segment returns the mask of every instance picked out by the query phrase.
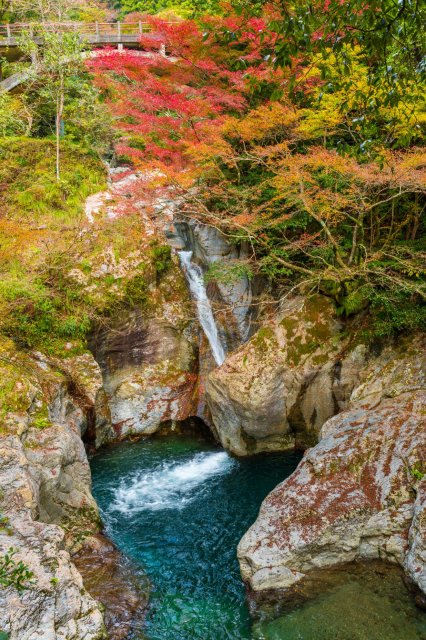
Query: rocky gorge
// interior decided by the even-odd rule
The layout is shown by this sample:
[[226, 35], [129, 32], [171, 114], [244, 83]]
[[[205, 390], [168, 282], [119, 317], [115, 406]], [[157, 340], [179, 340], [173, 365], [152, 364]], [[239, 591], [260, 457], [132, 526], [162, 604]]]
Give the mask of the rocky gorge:
[[[75, 354], [73, 344], [65, 344], [61, 356], [19, 349], [10, 339], [0, 345], [1, 391], [0, 432], [0, 555], [12, 551], [11, 568], [22, 562], [32, 574], [24, 590], [10, 585], [0, 591], [0, 628], [12, 640], [92, 640], [125, 638], [126, 622], [105, 627], [104, 609], [113, 606], [85, 573], [86, 558], [109, 559], [115, 585], [127, 595], [128, 609], [144, 609], [147, 597], [130, 588], [119, 555], [100, 534], [103, 525], [93, 496], [87, 452], [119, 441], [151, 436], [157, 433], [185, 433], [191, 418], [203, 419], [222, 448], [238, 457], [299, 449], [306, 452], [296, 471], [264, 500], [258, 519], [239, 543], [238, 553], [243, 579], [256, 597], [287, 597], [303, 579], [319, 570], [354, 561], [383, 560], [401, 565], [420, 605], [425, 603], [426, 583], [425, 479], [426, 441], [426, 377], [424, 336], [412, 335], [393, 345], [370, 345], [351, 323], [337, 316], [332, 301], [320, 293], [287, 296], [268, 305], [255, 306], [263, 285], [240, 274], [233, 283], [209, 282], [206, 292], [226, 359], [217, 367], [188, 288], [177, 251], [191, 251], [191, 261], [204, 273], [213, 263], [234, 262], [245, 256], [245, 247], [232, 247], [216, 229], [182, 221], [173, 209], [154, 217], [141, 208], [145, 237], [139, 249], [119, 258], [108, 244], [94, 259], [89, 272], [76, 266], [69, 275], [89, 288], [107, 281], [122, 289], [123, 305], [90, 335], [89, 350]], [[118, 218], [117, 202], [126, 197], [128, 180], [117, 173], [108, 194], [91, 201], [86, 209], [88, 229], [101, 217]]]

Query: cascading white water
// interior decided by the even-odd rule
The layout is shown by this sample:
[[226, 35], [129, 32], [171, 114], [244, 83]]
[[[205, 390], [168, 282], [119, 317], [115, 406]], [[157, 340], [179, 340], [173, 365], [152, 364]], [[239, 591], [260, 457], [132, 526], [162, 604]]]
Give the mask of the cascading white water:
[[152, 470], [137, 472], [124, 479], [116, 489], [112, 509], [126, 515], [130, 515], [144, 511], [151, 511], [182, 508], [195, 498], [200, 496], [201, 486], [209, 479], [227, 472], [234, 465], [234, 461], [225, 451], [216, 453], [200, 453], [183, 463], [169, 462], [161, 464]]
[[218, 331], [213, 314], [210, 302], [208, 298], [201, 268], [192, 262], [192, 251], [180, 251], [178, 255], [189, 285], [191, 293], [196, 302], [199, 321], [209, 342], [216, 363], [220, 366], [225, 361], [225, 351], [221, 343]]

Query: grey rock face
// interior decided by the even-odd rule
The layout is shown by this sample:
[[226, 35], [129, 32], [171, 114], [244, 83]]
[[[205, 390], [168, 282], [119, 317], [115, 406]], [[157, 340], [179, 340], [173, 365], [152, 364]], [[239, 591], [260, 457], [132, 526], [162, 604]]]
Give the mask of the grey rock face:
[[409, 532], [408, 550], [404, 562], [404, 569], [411, 580], [420, 590], [424, 594], [423, 605], [426, 603], [426, 480], [424, 477], [416, 488], [416, 500], [414, 506], [413, 520]]
[[325, 298], [319, 296], [308, 301], [298, 298], [290, 302], [283, 311], [282, 319], [259, 330], [249, 342], [231, 355], [222, 366], [211, 373], [207, 385], [207, 399], [216, 431], [223, 446], [239, 456], [264, 451], [289, 449], [296, 444], [304, 446], [315, 443], [323, 423], [347, 404], [351, 391], [359, 381], [359, 372], [365, 362], [366, 350], [362, 344], [348, 349], [341, 356], [345, 342], [340, 334], [341, 326], [334, 314], [332, 304]]
[[320, 443], [307, 452], [295, 473], [275, 489], [264, 501], [258, 519], [240, 542], [238, 553], [243, 578], [254, 591], [290, 588], [313, 570], [354, 560], [385, 559], [403, 565], [409, 577], [420, 589], [425, 590], [425, 525], [423, 465], [426, 458], [426, 402], [425, 359], [422, 355], [423, 343], [417, 342], [399, 354], [389, 349], [363, 372], [364, 383], [353, 392], [349, 409], [333, 417], [323, 425]]
[[[90, 353], [64, 359], [52, 358], [48, 361], [41, 356], [40, 361], [49, 363], [64, 375], [68, 384], [59, 388], [57, 397], [53, 399], [50, 405], [50, 416], [53, 422], [73, 422], [74, 426], [80, 433], [81, 438], [86, 436], [97, 448], [110, 441], [114, 438], [114, 432], [111, 423], [111, 416], [103, 383], [102, 375], [99, 365]], [[69, 401], [68, 388], [71, 384], [73, 399]]]
[[196, 356], [192, 343], [182, 332], [167, 321], [152, 318], [147, 319], [137, 312], [130, 312], [117, 323], [113, 330], [99, 337], [95, 352], [103, 370], [104, 384], [116, 437], [122, 438], [130, 434], [154, 434], [164, 422], [171, 420], [184, 420], [192, 415], [196, 415], [197, 407], [196, 387], [197, 379], [197, 365]]
[[[253, 287], [256, 287], [256, 282], [252, 282], [245, 273], [241, 273], [230, 282], [223, 282], [219, 281], [214, 285], [210, 284], [208, 288], [209, 297], [223, 312], [216, 315], [220, 329], [232, 347], [246, 341], [249, 336], [253, 319], [256, 311], [252, 306], [253, 298]], [[193, 260], [199, 264], [206, 270], [216, 263], [228, 268], [248, 258], [248, 246], [242, 244], [239, 248], [234, 245], [216, 228], [198, 223], [192, 220], [182, 222], [175, 222], [174, 230], [169, 232], [170, 237], [177, 244], [176, 240], [180, 240], [182, 248], [193, 251]]]
[[81, 577], [71, 562], [69, 553], [65, 549], [64, 531], [58, 526], [38, 521], [40, 488], [34, 478], [32, 463], [27, 459], [24, 448], [17, 438], [10, 437], [0, 443], [0, 482], [4, 492], [2, 500], [2, 515], [8, 517], [6, 529], [0, 533], [0, 556], [4, 555], [11, 547], [16, 550], [15, 561], [22, 560], [33, 573], [33, 583], [20, 595], [13, 586], [0, 590], [0, 628], [8, 633], [11, 640], [99, 640], [105, 637], [103, 619], [98, 605], [84, 589]]

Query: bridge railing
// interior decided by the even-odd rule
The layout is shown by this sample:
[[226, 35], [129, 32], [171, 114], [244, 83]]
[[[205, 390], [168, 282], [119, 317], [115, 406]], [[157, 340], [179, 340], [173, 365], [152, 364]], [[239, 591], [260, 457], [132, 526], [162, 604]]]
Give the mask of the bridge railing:
[[148, 23], [139, 21], [130, 23], [120, 22], [108, 23], [98, 22], [92, 23], [72, 22], [50, 23], [38, 24], [40, 23], [26, 23], [0, 24], [0, 40], [6, 40], [10, 42], [16, 42], [23, 33], [28, 33], [35, 38], [40, 38], [45, 31], [60, 32], [74, 32], [79, 34], [83, 39], [88, 38], [91, 40], [98, 39], [101, 41], [109, 37], [119, 40], [124, 36], [132, 36], [136, 38], [144, 33], [148, 33], [152, 30], [152, 26]]

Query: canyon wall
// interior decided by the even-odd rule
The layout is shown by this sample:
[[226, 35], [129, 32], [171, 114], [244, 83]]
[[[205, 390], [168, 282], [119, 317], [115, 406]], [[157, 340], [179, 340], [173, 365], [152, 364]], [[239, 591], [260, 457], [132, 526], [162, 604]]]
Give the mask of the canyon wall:
[[[95, 596], [104, 602], [108, 590], [99, 590], [86, 566], [105, 565], [116, 589], [130, 603], [122, 625], [119, 618], [108, 637], [122, 638], [132, 610], [146, 604], [116, 569], [120, 564], [119, 554], [98, 535], [102, 525], [97, 506], [92, 496], [90, 470], [85, 447], [95, 448], [125, 437], [151, 434], [163, 427], [164, 423], [183, 420], [197, 413], [198, 401], [198, 346], [194, 309], [177, 259], [160, 243], [146, 220], [145, 234], [137, 251], [117, 252], [110, 241], [100, 241], [95, 253], [86, 255], [84, 263], [74, 265], [67, 276], [102, 303], [114, 299], [114, 306], [93, 334], [91, 346], [98, 360], [75, 341], [64, 339], [61, 350], [46, 343], [46, 353], [18, 348], [11, 339], [1, 338], [0, 346], [0, 563], [6, 563], [6, 582], [0, 593], [0, 631], [6, 632], [11, 640], [99, 640], [107, 637], [102, 606], [86, 591], [81, 575], [73, 562], [75, 558]], [[91, 226], [102, 213], [102, 198], [97, 196], [86, 211]], [[23, 570], [21, 584], [13, 571]], [[110, 211], [112, 237], [115, 209]], [[82, 234], [97, 234], [87, 227]], [[113, 617], [107, 610], [107, 623]], [[103, 195], [109, 203], [113, 196]]]
[[[96, 640], [106, 637], [100, 605], [85, 591], [81, 576], [72, 563], [69, 554], [81, 548], [83, 540], [100, 529], [100, 520], [97, 506], [91, 494], [90, 470], [81, 436], [98, 417], [104, 431], [106, 418], [104, 406], [97, 415], [97, 403], [102, 403], [102, 380], [96, 363], [88, 356], [67, 362], [67, 372], [60, 371], [54, 363], [38, 354], [31, 356], [18, 352], [11, 342], [3, 341], [1, 347], [2, 398], [0, 428], [0, 556], [3, 560], [13, 551], [12, 571], [21, 561], [32, 574], [31, 579], [22, 581], [26, 588], [16, 589], [16, 580], [0, 589], [0, 629], [8, 633], [11, 640], [73, 640], [77, 638]], [[81, 366], [92, 372], [89, 386], [82, 384]]]
[[181, 272], [175, 258], [158, 286], [153, 282], [149, 295], [151, 300], [143, 308], [129, 307], [112, 319], [107, 328], [100, 329], [92, 339], [92, 350], [102, 370], [104, 387], [110, 410], [115, 439], [122, 439], [130, 436], [153, 435], [166, 421], [182, 421], [197, 414], [198, 398], [198, 354], [195, 313]]
[[[153, 220], [145, 213], [146, 237], [137, 250], [120, 260], [110, 246], [94, 256], [87, 272], [76, 265], [69, 276], [104, 297], [113, 286], [120, 302], [91, 335], [89, 351], [80, 352], [73, 343], [65, 343], [63, 353], [52, 355], [18, 349], [10, 339], [0, 342], [1, 396], [0, 431], [0, 559], [13, 550], [12, 563], [22, 562], [32, 574], [22, 589], [12, 583], [0, 592], [0, 627], [14, 640], [99, 640], [106, 637], [102, 607], [85, 589], [72, 557], [84, 571], [87, 548], [95, 567], [102, 565], [104, 555], [116, 563], [115, 551], [98, 538], [102, 523], [91, 492], [90, 471], [84, 443], [94, 448], [125, 438], [148, 436], [193, 416], [204, 418], [223, 448], [238, 456], [297, 448], [308, 449], [297, 471], [266, 498], [257, 521], [241, 541], [238, 551], [243, 577], [253, 592], [289, 591], [313, 570], [355, 560], [382, 558], [401, 565], [424, 603], [425, 581], [425, 378], [424, 339], [414, 336], [397, 345], [376, 349], [350, 323], [337, 317], [333, 303], [323, 295], [295, 296], [266, 306], [258, 305], [262, 283], [240, 274], [233, 283], [210, 280], [206, 288], [227, 356], [222, 366], [217, 367], [197, 319], [197, 312], [176, 255], [162, 250], [164, 220]], [[247, 256], [247, 247], [233, 247], [217, 230], [192, 222], [174, 221], [170, 213], [166, 232], [174, 249], [192, 251], [192, 260], [205, 272], [219, 262], [231, 266]], [[89, 220], [92, 225], [100, 211], [90, 210]], [[128, 592], [128, 601], [135, 607], [135, 594]]]

